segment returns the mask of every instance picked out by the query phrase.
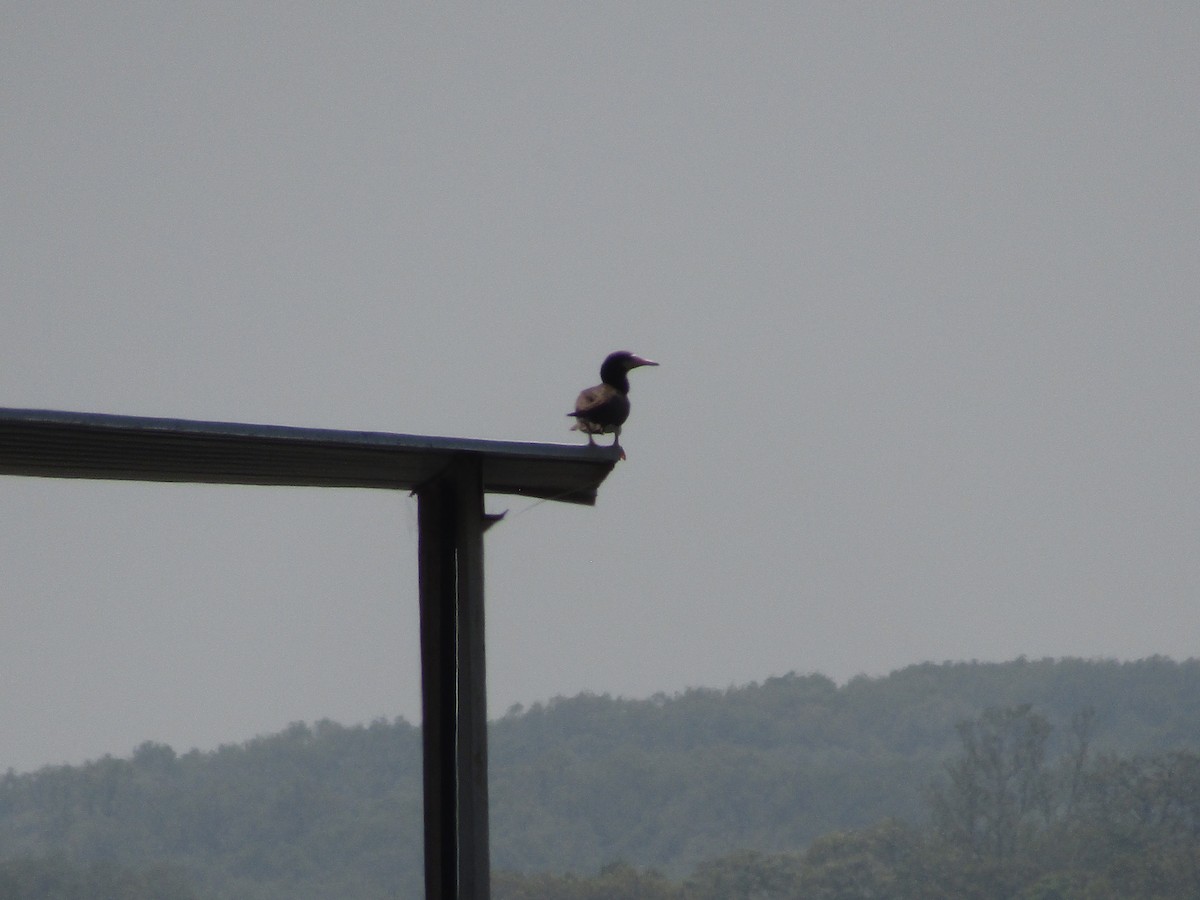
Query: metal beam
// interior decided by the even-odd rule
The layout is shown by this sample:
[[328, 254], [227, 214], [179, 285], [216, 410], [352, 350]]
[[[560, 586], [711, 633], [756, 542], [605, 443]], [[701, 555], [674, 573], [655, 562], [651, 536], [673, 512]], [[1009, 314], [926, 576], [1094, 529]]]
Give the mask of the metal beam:
[[481, 467], [478, 460], [466, 455], [453, 460], [444, 473], [420, 488], [418, 494], [424, 777], [426, 897], [460, 900], [487, 900], [490, 894], [490, 864], [488, 834], [488, 790], [483, 550], [484, 512]]
[[457, 454], [474, 454], [481, 460], [484, 491], [593, 505], [598, 487], [617, 462], [619, 452], [608, 447], [486, 440], [68, 412], [0, 408], [0, 474], [52, 477], [210, 483], [413, 489], [440, 473]]

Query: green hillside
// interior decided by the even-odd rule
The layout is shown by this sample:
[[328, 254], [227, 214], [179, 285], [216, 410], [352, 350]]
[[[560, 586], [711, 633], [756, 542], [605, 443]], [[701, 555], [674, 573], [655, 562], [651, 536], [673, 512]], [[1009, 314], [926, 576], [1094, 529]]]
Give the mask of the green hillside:
[[[1169, 752], [1200, 750], [1200, 662], [1156, 658], [1137, 662], [1050, 660], [912, 666], [881, 678], [858, 678], [841, 687], [819, 675], [790, 675], [727, 690], [695, 690], [638, 701], [586, 694], [508, 711], [491, 728], [492, 847], [498, 897], [583, 896], [590, 884], [604, 896], [623, 895], [613, 879], [642, 883], [630, 896], [669, 896], [690, 878], [694, 897], [703, 882], [758, 866], [791, 873], [808, 847], [808, 862], [848, 838], [923, 842], [925, 834], [952, 835], [946, 800], [958, 790], [973, 728], [986, 730], [996, 710], [1025, 710], [1008, 728], [1034, 727], [1044, 761], [1037, 777], [1058, 778], [1078, 755], [1080, 712], [1091, 709], [1087, 732], [1089, 774], [1126, 759], [1134, 776], [1166, 759]], [[130, 756], [0, 778], [0, 880], [42, 870], [66, 879], [123, 878], [150, 897], [254, 900], [421, 897], [420, 729], [398, 719], [347, 728], [324, 720], [211, 752], [178, 754], [162, 744], [144, 743]], [[1040, 834], [1056, 819], [1048, 812], [1033, 830]]]

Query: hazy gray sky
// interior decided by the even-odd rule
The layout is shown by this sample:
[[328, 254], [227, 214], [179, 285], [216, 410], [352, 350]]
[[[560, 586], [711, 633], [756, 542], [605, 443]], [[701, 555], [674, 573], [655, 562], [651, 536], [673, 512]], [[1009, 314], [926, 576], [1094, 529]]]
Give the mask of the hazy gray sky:
[[[626, 347], [663, 363], [634, 373], [627, 453], [592, 510], [544, 502], [492, 529], [487, 541], [490, 711], [586, 690], [637, 696], [815, 670], [842, 679], [926, 660], [1196, 654], [1200, 629], [1200, 301], [1200, 8], [1197, 4], [396, 4], [392, 3], [6, 3], [0, 13], [0, 405], [540, 441], [577, 441], [564, 414], [608, 351]], [[124, 753], [145, 739], [204, 749], [316, 718], [419, 717], [414, 499], [382, 492], [52, 481], [1, 477], [0, 770]], [[530, 501], [493, 496], [490, 509], [526, 510]]]

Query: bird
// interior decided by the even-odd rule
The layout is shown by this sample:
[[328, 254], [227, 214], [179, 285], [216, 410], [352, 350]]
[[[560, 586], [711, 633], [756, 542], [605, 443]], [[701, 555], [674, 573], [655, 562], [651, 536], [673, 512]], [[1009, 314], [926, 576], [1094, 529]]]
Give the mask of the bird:
[[620, 459], [626, 459], [625, 450], [620, 447], [619, 440], [621, 429], [630, 412], [628, 371], [643, 366], [659, 366], [657, 362], [639, 356], [628, 351], [616, 351], [607, 356], [600, 368], [601, 384], [585, 389], [578, 395], [574, 411], [566, 415], [576, 418], [576, 423], [570, 428], [587, 434], [589, 446], [595, 446], [594, 435], [612, 433], [614, 437], [612, 446], [620, 451]]

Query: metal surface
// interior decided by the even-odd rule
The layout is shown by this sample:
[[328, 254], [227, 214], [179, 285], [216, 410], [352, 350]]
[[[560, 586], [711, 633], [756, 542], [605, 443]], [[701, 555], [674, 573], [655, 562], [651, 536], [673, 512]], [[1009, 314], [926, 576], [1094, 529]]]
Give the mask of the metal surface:
[[478, 460], [463, 456], [436, 479], [419, 489], [419, 538], [424, 778], [426, 897], [487, 900], [490, 892], [488, 824], [488, 789], [483, 554], [484, 513]]
[[606, 447], [498, 441], [82, 413], [0, 408], [0, 474], [54, 477], [209, 483], [412, 489], [433, 478], [461, 453], [480, 458], [484, 491], [549, 499], [589, 505], [594, 504], [597, 488], [618, 460], [617, 452]]

